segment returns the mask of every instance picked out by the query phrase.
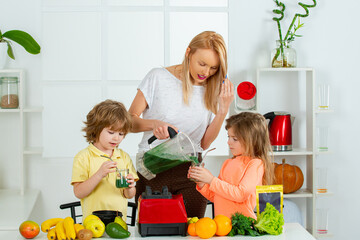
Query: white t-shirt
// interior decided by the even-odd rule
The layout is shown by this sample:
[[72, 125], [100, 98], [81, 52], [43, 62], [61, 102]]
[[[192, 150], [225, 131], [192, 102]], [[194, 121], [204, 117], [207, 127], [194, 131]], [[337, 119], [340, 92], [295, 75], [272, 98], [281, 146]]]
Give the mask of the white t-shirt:
[[[178, 79], [165, 68], [154, 68], [144, 78], [138, 88], [144, 95], [148, 105], [148, 106], [143, 113], [143, 119], [157, 119], [168, 123], [178, 128], [179, 131], [185, 133], [192, 139], [198, 150], [201, 150], [200, 143], [208, 126], [215, 116], [211, 111], [207, 110], [204, 104], [204, 98], [205, 88], [202, 86], [193, 86], [193, 92], [187, 106], [183, 101], [182, 82]], [[149, 150], [148, 139], [153, 136], [153, 131], [146, 131], [139, 145], [139, 153]], [[152, 143], [152, 148], [164, 141], [157, 140]]]

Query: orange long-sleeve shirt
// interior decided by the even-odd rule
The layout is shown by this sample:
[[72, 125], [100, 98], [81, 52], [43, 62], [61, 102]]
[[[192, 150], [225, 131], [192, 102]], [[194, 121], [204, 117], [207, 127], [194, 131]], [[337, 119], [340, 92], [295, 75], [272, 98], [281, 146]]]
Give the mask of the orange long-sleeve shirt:
[[205, 197], [214, 203], [215, 215], [221, 214], [229, 217], [236, 212], [238, 212], [246, 216], [256, 219], [256, 216], [253, 210], [254, 210], [256, 203], [256, 186], [261, 185], [264, 172], [264, 166], [262, 160], [258, 159], [251, 159], [250, 157], [238, 156], [238, 157], [226, 160], [223, 164], [218, 177], [213, 179], [210, 185], [206, 183], [201, 190], [197, 185], [197, 190]]

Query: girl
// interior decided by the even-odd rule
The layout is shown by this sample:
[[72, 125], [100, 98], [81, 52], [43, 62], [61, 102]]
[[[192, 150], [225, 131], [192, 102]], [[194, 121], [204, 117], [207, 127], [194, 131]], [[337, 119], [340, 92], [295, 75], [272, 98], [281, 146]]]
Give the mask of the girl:
[[196, 217], [202, 217], [205, 211], [207, 200], [195, 190], [196, 184], [187, 178], [187, 172], [190, 164], [183, 164], [153, 176], [140, 166], [144, 152], [149, 150], [148, 140], [153, 134], [159, 139], [165, 139], [169, 137], [168, 126], [186, 133], [199, 147], [199, 151], [207, 149], [217, 136], [228, 111], [230, 105], [234, 97], [233, 84], [225, 77], [227, 70], [227, 56], [226, 47], [223, 39], [218, 33], [207, 31], [199, 34], [192, 39], [186, 50], [184, 59], [182, 64], [175, 65], [164, 68], [155, 68], [149, 72], [138, 87], [138, 91], [129, 110], [133, 118], [133, 125], [132, 132], [145, 132], [139, 146], [137, 157], [137, 169], [139, 173], [139, 180], [136, 186], [137, 190], [136, 201], [140, 194], [145, 191], [145, 186], [150, 186], [154, 190], [160, 191], [165, 184], [171, 193], [183, 195], [188, 216]]
[[[122, 150], [118, 148], [118, 146], [130, 130], [131, 126], [131, 117], [122, 103], [110, 100], [106, 100], [98, 104], [88, 113], [86, 122], [83, 130], [86, 134], [86, 138], [89, 143], [88, 147], [80, 151], [74, 158], [71, 185], [72, 183], [75, 196], [81, 200], [82, 213], [84, 219], [94, 211], [99, 210], [116, 210], [122, 212], [124, 221], [126, 221], [127, 203], [127, 199], [133, 198], [136, 191], [134, 182], [138, 179], [136, 171], [128, 154]], [[115, 184], [116, 180], [116, 166], [119, 169], [129, 169], [129, 173], [126, 181], [130, 184], [128, 188], [117, 188]]]
[[197, 181], [197, 189], [201, 194], [214, 203], [215, 211], [215, 215], [221, 214], [229, 217], [236, 212], [238, 212], [246, 216], [256, 219], [254, 210], [256, 203], [256, 186], [264, 184], [271, 184], [273, 179], [273, 165], [268, 154], [271, 150], [266, 119], [261, 114], [248, 112], [243, 112], [227, 119], [225, 128], [228, 132], [228, 144], [233, 157], [224, 162], [218, 177], [214, 177], [209, 170], [202, 167], [193, 167], [189, 168], [189, 176]]

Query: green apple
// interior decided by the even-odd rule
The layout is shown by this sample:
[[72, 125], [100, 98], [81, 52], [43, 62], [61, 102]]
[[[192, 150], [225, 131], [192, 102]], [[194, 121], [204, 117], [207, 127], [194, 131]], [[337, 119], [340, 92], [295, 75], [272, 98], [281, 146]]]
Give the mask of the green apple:
[[94, 239], [95, 238], [97, 238], [102, 237], [105, 231], [105, 225], [101, 220], [97, 219], [91, 219], [93, 220], [89, 220], [86, 225], [85, 228], [92, 231]]
[[119, 216], [115, 217], [115, 218], [114, 222], [119, 224], [120, 225], [126, 230], [128, 230], [128, 226], [124, 220]]

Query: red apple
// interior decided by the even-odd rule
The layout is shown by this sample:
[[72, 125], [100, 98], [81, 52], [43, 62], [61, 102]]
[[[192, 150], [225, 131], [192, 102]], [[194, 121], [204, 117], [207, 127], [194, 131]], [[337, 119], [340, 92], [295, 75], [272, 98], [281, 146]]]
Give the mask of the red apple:
[[36, 222], [32, 221], [25, 221], [20, 225], [19, 230], [22, 236], [27, 239], [31, 239], [35, 237], [39, 234], [40, 229], [38, 224]]

